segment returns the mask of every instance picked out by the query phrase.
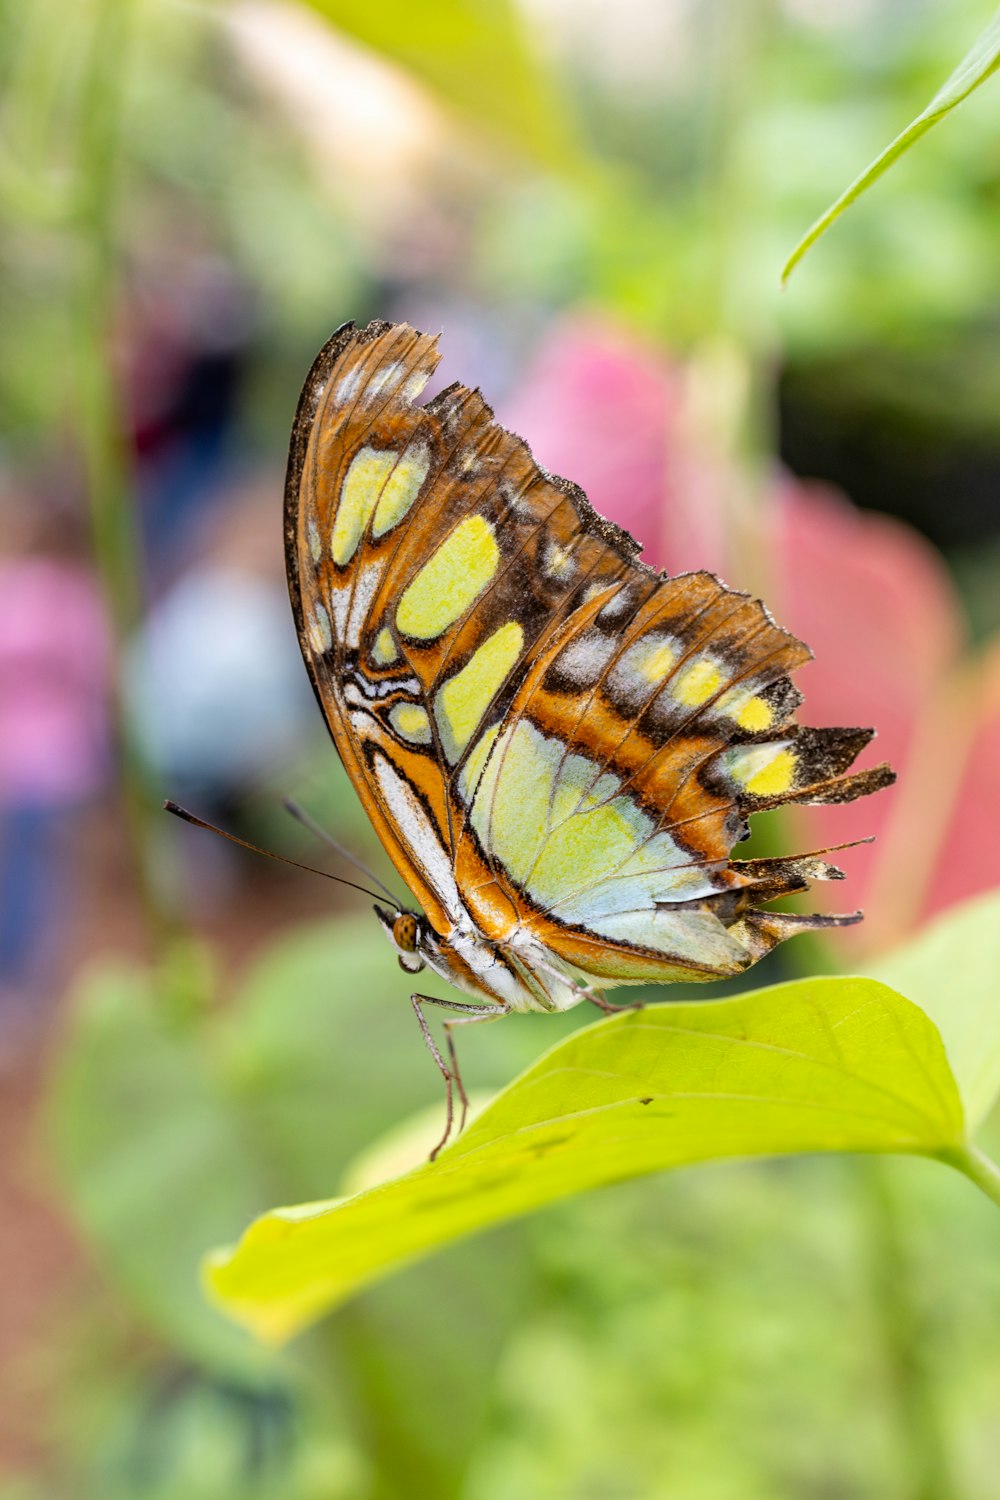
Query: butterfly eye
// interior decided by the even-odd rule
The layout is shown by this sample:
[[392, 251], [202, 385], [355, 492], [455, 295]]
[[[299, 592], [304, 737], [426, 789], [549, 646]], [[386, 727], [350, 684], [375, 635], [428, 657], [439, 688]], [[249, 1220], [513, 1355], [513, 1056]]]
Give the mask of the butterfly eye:
[[415, 917], [410, 913], [401, 913], [396, 918], [393, 924], [392, 935], [397, 948], [407, 953], [415, 953], [417, 945], [417, 925]]

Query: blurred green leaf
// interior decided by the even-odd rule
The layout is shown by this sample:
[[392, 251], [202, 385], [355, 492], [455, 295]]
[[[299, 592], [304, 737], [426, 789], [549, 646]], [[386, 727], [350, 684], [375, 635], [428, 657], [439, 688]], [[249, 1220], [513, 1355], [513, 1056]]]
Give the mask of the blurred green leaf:
[[929, 103], [840, 196], [811, 227], [795, 247], [783, 267], [781, 279], [784, 285], [800, 261], [826, 230], [906, 152], [928, 131], [995, 73], [1000, 65], [1000, 9], [946, 82]]
[[[156, 983], [143, 970], [98, 969], [77, 994], [70, 1030], [51, 1091], [49, 1117], [55, 1161], [75, 1216], [119, 1287], [142, 1317], [172, 1344], [208, 1364], [246, 1361], [247, 1342], [204, 1304], [196, 1271], [205, 1246], [227, 1237], [281, 1194], [302, 1195], [321, 1191], [368, 1142], [428, 1099], [437, 1076], [419, 1041], [392, 958], [375, 923], [359, 930], [356, 918], [310, 923], [273, 943], [251, 968], [231, 1009], [215, 1016], [191, 1009], [184, 973]], [[369, 1066], [377, 1066], [379, 1087], [372, 1087]]]
[[[270, 944], [245, 975], [226, 1044], [227, 1072], [244, 1104], [263, 1161], [288, 1192], [303, 1196], [325, 1194], [360, 1151], [431, 1099], [439, 1103], [439, 1077], [421, 1042], [408, 1001], [411, 986], [400, 972], [372, 913], [306, 924]], [[515, 1048], [521, 1034], [504, 1036], [505, 1026], [487, 1049], [466, 1048], [468, 1081], [493, 1093], [501, 1080], [513, 1075], [537, 1049], [537, 1033], [528, 1017], [528, 1050]], [[422, 977], [423, 990], [445, 997], [451, 992], [445, 980]]]
[[206, 1266], [206, 1285], [217, 1304], [263, 1339], [280, 1342], [376, 1278], [450, 1241], [579, 1191], [689, 1163], [731, 1157], [819, 1151], [887, 1151], [945, 1157], [962, 1149], [964, 1130], [961, 1104], [937, 1030], [916, 1006], [874, 980], [821, 978], [793, 982], [723, 1002], [683, 1003], [630, 1012], [587, 1028], [556, 1046], [496, 1099], [439, 1160], [353, 1198], [276, 1210], [253, 1223], [236, 1249], [217, 1252]]
[[1000, 997], [997, 992], [997, 979], [1000, 974], [1000, 891], [992, 891], [948, 911], [911, 942], [872, 966], [870, 975], [910, 996], [930, 1017], [940, 1032], [963, 1102], [969, 1129], [974, 1130], [989, 1113], [1000, 1091]]
[[565, 106], [532, 55], [521, 19], [509, 0], [438, 0], [431, 6], [412, 5], [403, 0], [386, 0], [374, 5], [361, 0], [308, 0], [309, 5], [339, 28], [383, 56], [403, 65], [451, 106], [473, 120], [477, 126], [553, 169], [565, 170], [580, 166], [581, 158], [568, 126]]
[[[276, 1199], [322, 1193], [364, 1146], [432, 1097], [439, 1128], [439, 1082], [405, 1000], [409, 991], [376, 924], [353, 915], [307, 924], [282, 936], [260, 955], [223, 1011], [206, 1011], [190, 1004], [190, 963], [156, 986], [142, 971], [99, 969], [77, 995], [48, 1107], [54, 1152], [66, 1202], [108, 1284], [108, 1291], [150, 1331], [244, 1401], [282, 1396], [300, 1406], [304, 1365], [259, 1349], [205, 1302], [196, 1273], [206, 1245], [226, 1239]], [[526, 1297], [527, 1245], [497, 1236], [453, 1251], [360, 1299], [316, 1344], [301, 1351], [319, 1429], [334, 1444], [376, 1445], [395, 1492], [456, 1496], [489, 1400], [491, 1369]], [[467, 1048], [467, 1074], [493, 1090], [538, 1047], [535, 1017], [501, 1030], [488, 1048]], [[290, 1468], [275, 1482], [283, 1495], [300, 1495]], [[135, 1443], [145, 1452], [146, 1420]], [[422, 1379], [430, 1359], [435, 1381]]]
[[235, 1114], [225, 1106], [209, 1049], [197, 1046], [187, 1026], [165, 1018], [153, 983], [143, 973], [121, 969], [96, 972], [76, 997], [71, 1029], [50, 1096], [50, 1127], [57, 1166], [74, 1215], [91, 1243], [97, 1247], [119, 1290], [157, 1333], [211, 1365], [248, 1367], [247, 1344], [217, 1317], [206, 1317], [193, 1274], [205, 1235], [258, 1208], [266, 1189]]

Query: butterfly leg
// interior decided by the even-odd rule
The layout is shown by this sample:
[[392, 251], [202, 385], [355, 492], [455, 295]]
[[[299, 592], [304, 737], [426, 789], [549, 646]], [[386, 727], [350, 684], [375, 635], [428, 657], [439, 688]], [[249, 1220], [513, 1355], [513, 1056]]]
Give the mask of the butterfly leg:
[[[433, 1161], [450, 1138], [454, 1121], [454, 1094], [457, 1089], [462, 1112], [459, 1130], [464, 1127], [468, 1106], [468, 1100], [462, 1079], [451, 1030], [455, 1025], [494, 1018], [509, 1013], [509, 1007], [501, 1004], [471, 1005], [413, 993], [411, 1000], [425, 1043], [445, 1081], [446, 1101], [446, 1121], [443, 1135], [430, 1153], [429, 1159]], [[431, 1005], [447, 1010], [461, 1013], [458, 1019], [444, 1024], [450, 1067], [446, 1064], [428, 1025], [423, 1009], [424, 1005]]]
[[476, 1013], [467, 1015], [445, 1022], [443, 1028], [445, 1035], [452, 1074], [461, 1106], [461, 1114], [458, 1127], [459, 1134], [464, 1130], [469, 1106], [468, 1098], [461, 1075], [453, 1034], [454, 1027], [496, 1018], [497, 1014], [509, 1014], [507, 1007], [502, 1011], [492, 1006], [484, 1012], [481, 1008], [475, 1008]]
[[611, 1015], [633, 1010], [640, 1010], [645, 1008], [646, 1002], [641, 1000], [622, 1004], [612, 1003], [600, 992], [588, 990], [584, 997], [606, 1014]]

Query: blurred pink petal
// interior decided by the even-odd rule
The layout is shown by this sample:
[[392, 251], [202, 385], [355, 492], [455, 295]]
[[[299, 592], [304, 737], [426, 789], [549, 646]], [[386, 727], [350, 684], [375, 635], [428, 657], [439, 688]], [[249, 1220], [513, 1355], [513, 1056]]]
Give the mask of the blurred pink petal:
[[0, 803], [37, 802], [54, 805], [67, 804], [94, 794], [103, 785], [109, 766], [109, 735], [107, 719], [109, 640], [99, 591], [91, 573], [76, 563], [54, 558], [6, 559], [0, 566]]
[[887, 706], [894, 722], [880, 731], [891, 749], [903, 748], [897, 733], [900, 722], [911, 722], [932, 683], [956, 661], [962, 642], [962, 616], [951, 578], [937, 551], [906, 523], [878, 513], [860, 511], [845, 497], [827, 486], [785, 481], [778, 496], [777, 537], [781, 562], [780, 588], [783, 623], [810, 643], [818, 659], [809, 669], [811, 700], [823, 710], [824, 722], [847, 722], [844, 715], [857, 717], [859, 703], [870, 705], [874, 716]]
[[642, 544], [645, 563], [675, 573], [706, 568], [724, 575], [729, 551], [726, 498], [736, 476], [711, 450], [698, 428], [700, 382], [638, 338], [596, 318], [574, 317], [557, 324], [546, 333], [527, 372], [498, 414], [503, 422], [527, 440], [540, 465], [579, 484], [597, 510], [628, 530]]
[[[884, 858], [903, 792], [916, 768], [915, 757], [924, 718], [941, 682], [959, 657], [962, 615], [950, 578], [937, 552], [909, 525], [881, 514], [861, 511], [829, 487], [785, 481], [778, 494], [776, 520], [779, 572], [775, 609], [780, 621], [808, 643], [816, 658], [798, 678], [807, 700], [801, 718], [817, 725], [872, 725], [879, 733], [858, 765], [889, 760], [900, 778], [897, 786], [848, 806], [814, 809], [805, 814], [812, 842], [831, 843], [874, 834], [880, 842], [845, 855], [852, 904], [869, 905], [870, 883]], [[873, 920], [860, 942], [878, 930]]]
[[677, 400], [677, 382], [666, 362], [660, 356], [603, 323], [580, 319], [557, 324], [545, 337], [527, 373], [498, 414], [503, 423], [526, 439], [541, 466], [582, 486], [594, 507], [636, 536], [647, 548], [647, 560], [657, 565], [662, 519], [669, 506], [667, 483], [669, 431]]
[[963, 697], [972, 718], [972, 730], [958, 763], [934, 765], [927, 779], [928, 796], [938, 790], [945, 799], [954, 791], [938, 847], [938, 857], [925, 893], [924, 912], [926, 916], [1000, 883], [1000, 760], [1000, 640], [968, 674]]

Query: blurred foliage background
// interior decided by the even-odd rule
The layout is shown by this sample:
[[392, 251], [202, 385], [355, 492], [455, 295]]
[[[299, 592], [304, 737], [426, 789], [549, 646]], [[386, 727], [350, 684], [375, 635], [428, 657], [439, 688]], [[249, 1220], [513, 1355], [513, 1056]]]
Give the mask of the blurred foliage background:
[[[1000, 880], [1000, 506], [1000, 95], [987, 89], [925, 141], [837, 226], [780, 293], [779, 267], [803, 228], [935, 91], [989, 17], [982, 0], [385, 0], [9, 1], [0, 6], [0, 411], [0, 1076], [3, 1141], [0, 1462], [3, 1500], [455, 1498], [567, 1500], [902, 1500], [1000, 1496], [1000, 1266], [989, 1206], [927, 1164], [835, 1161], [734, 1165], [606, 1191], [451, 1251], [370, 1292], [280, 1356], [258, 1351], [201, 1303], [197, 1258], [272, 1203], [330, 1196], [356, 1153], [439, 1090], [377, 926], [332, 885], [236, 851], [157, 812], [167, 794], [296, 859], [324, 857], [279, 808], [289, 793], [370, 860], [382, 859], [312, 705], [283, 594], [279, 503], [287, 428], [311, 356], [340, 321], [385, 316], [444, 331], [444, 378], [478, 383], [548, 465], [583, 482], [600, 508], [637, 530], [657, 565], [717, 567], [735, 585], [758, 588], [818, 652], [806, 687], [813, 722], [877, 722], [902, 779], [881, 804], [795, 827], [804, 848], [879, 828], [880, 850], [846, 856], [856, 898], [870, 908], [863, 948], [788, 954], [781, 965], [846, 965], [915, 929], [930, 911]], [[467, 1040], [466, 1072], [480, 1088], [500, 1085], [580, 1017], [515, 1019]]]

